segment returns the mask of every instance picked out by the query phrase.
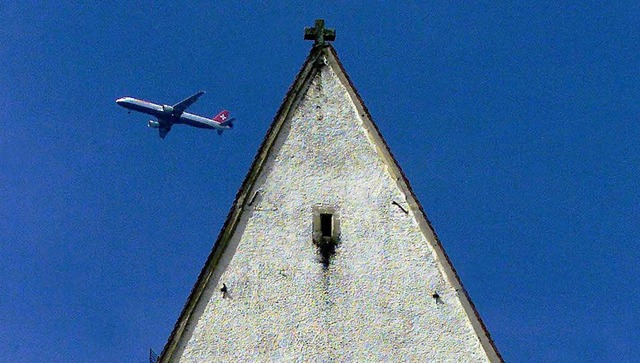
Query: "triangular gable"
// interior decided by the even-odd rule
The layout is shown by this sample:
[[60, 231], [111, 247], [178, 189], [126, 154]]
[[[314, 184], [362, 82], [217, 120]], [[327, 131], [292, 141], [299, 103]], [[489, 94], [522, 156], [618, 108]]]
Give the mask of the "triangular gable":
[[187, 325], [192, 318], [195, 310], [231, 238], [236, 230], [245, 206], [250, 205], [252, 197], [250, 193], [259, 176], [284, 124], [290, 117], [311, 81], [322, 67], [327, 66], [333, 70], [344, 86], [356, 107], [366, 129], [374, 143], [378, 153], [389, 167], [389, 171], [395, 178], [397, 185], [407, 197], [406, 202], [410, 211], [414, 214], [420, 229], [435, 252], [437, 260], [448, 281], [458, 293], [459, 300], [488, 358], [492, 361], [502, 361], [501, 357], [442, 246], [405, 176], [392, 154], [356, 90], [344, 70], [333, 47], [330, 45], [313, 48], [289, 90], [264, 139], [248, 173], [237, 195], [223, 227], [171, 334], [160, 358], [160, 362], [168, 362], [175, 352]]

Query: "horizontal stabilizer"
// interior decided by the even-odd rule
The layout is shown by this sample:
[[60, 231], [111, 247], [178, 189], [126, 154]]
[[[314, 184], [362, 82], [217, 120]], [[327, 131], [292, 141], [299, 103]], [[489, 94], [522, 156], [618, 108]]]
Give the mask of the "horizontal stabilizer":
[[231, 118], [226, 121], [219, 124], [222, 126], [226, 126], [230, 128], [233, 128], [233, 123], [235, 120], [235, 118]]

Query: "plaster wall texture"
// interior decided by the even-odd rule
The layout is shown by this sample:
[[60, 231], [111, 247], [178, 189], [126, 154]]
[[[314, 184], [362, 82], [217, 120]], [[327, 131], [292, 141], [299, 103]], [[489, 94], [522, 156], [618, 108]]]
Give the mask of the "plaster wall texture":
[[[323, 67], [313, 79], [290, 119], [285, 122], [262, 171], [249, 195], [256, 195], [252, 205], [246, 207], [236, 230], [221, 258], [177, 348], [176, 361], [185, 362], [320, 362], [425, 361], [476, 362], [488, 359], [451, 283], [447, 279], [434, 251], [418, 223], [403, 194], [370, 136], [347, 90], [331, 67]], [[312, 239], [314, 206], [323, 206], [335, 208], [341, 232], [338, 246], [328, 268], [324, 269]], [[229, 293], [224, 299], [220, 290], [224, 282]], [[431, 295], [437, 291], [442, 303], [437, 303]], [[408, 213], [403, 212], [393, 201], [399, 202]]]

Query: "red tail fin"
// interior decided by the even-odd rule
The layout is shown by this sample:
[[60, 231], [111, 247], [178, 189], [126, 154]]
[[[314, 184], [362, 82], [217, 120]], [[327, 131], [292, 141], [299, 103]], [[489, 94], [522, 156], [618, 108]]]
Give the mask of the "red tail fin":
[[229, 117], [229, 111], [225, 110], [222, 111], [214, 117], [213, 116], [213, 121], [217, 122], [218, 123], [222, 123], [226, 121]]

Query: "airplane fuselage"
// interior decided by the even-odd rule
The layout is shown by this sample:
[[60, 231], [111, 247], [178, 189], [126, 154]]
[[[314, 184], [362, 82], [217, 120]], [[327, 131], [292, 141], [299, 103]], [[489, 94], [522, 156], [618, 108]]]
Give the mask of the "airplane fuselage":
[[186, 124], [191, 126], [200, 128], [224, 130], [232, 128], [229, 126], [225, 126], [208, 118], [187, 112], [175, 112], [172, 106], [157, 104], [142, 100], [130, 97], [125, 97], [115, 100], [117, 104], [127, 109], [148, 114], [157, 118], [161, 127], [165, 125], [169, 126], [175, 124]]

